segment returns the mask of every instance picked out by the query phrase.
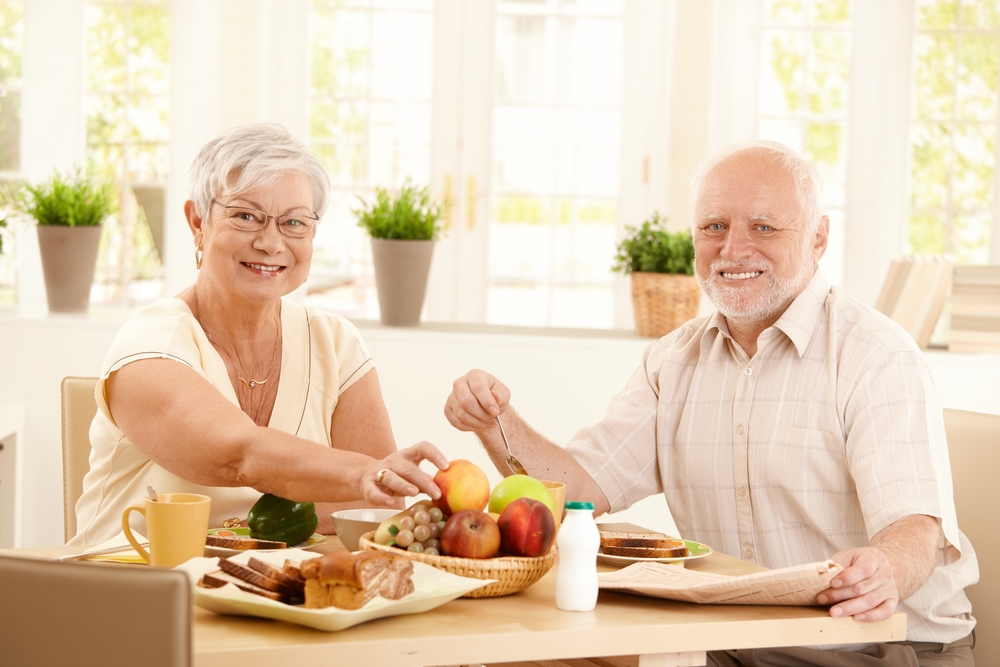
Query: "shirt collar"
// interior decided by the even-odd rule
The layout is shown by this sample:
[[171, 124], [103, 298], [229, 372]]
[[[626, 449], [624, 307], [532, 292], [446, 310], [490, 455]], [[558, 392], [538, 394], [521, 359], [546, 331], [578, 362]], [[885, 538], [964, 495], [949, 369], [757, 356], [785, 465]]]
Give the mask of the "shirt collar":
[[804, 354], [810, 339], [818, 324], [828, 295], [831, 288], [831, 284], [821, 269], [817, 268], [812, 278], [805, 289], [798, 295], [775, 323], [774, 328], [780, 330], [793, 342], [800, 357]]
[[[787, 336], [795, 346], [798, 354], [802, 356], [819, 321], [831, 285], [822, 270], [818, 267], [806, 288], [797, 296], [771, 328], [779, 330]], [[702, 356], [708, 355], [715, 337], [712, 332], [731, 338], [726, 319], [717, 309], [707, 321], [706, 335], [702, 342]]]

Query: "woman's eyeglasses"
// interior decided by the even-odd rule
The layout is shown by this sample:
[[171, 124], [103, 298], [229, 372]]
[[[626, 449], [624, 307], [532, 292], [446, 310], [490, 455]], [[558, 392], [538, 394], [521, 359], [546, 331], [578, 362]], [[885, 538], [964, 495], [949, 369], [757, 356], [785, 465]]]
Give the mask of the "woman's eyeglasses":
[[279, 216], [271, 216], [257, 209], [237, 206], [225, 205], [213, 199], [212, 204], [217, 204], [225, 210], [227, 220], [232, 226], [241, 231], [256, 232], [263, 230], [266, 226], [269, 219], [274, 219], [279, 232], [286, 236], [293, 238], [304, 238], [312, 235], [318, 222], [318, 218], [300, 213], [296, 213]]

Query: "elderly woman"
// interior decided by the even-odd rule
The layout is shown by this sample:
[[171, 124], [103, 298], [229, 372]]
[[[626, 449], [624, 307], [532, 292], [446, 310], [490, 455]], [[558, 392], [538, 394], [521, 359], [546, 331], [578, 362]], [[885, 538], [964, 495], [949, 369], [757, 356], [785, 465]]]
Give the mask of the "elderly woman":
[[139, 309], [118, 334], [107, 357], [96, 392], [99, 410], [90, 431], [93, 448], [82, 497], [77, 505], [78, 532], [71, 544], [101, 543], [120, 532], [123, 509], [143, 498], [148, 484], [162, 492], [198, 492], [212, 497], [210, 526], [232, 517], [244, 518], [264, 491], [288, 499], [317, 502], [321, 532], [332, 532], [329, 511], [351, 505], [402, 506], [399, 496], [440, 493], [430, 476], [417, 466], [424, 459], [444, 469], [448, 459], [427, 442], [397, 451], [373, 362], [356, 329], [346, 320], [284, 298], [307, 280], [313, 249], [313, 237], [327, 202], [329, 183], [325, 167], [280, 125], [261, 124], [235, 128], [202, 147], [191, 168], [191, 192], [184, 211], [194, 239], [197, 281], [178, 295]]

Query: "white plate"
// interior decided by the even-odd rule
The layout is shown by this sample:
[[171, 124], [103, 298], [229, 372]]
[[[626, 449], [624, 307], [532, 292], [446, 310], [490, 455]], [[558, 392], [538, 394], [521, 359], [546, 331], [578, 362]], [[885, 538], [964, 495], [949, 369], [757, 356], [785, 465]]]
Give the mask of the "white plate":
[[[231, 583], [219, 588], [205, 588], [195, 585], [203, 574], [218, 570], [217, 558], [194, 558], [175, 568], [185, 571], [192, 579], [195, 605], [216, 613], [253, 616], [286, 621], [325, 631], [337, 631], [377, 618], [428, 611], [478, 588], [488, 585], [496, 580], [481, 580], [461, 577], [419, 562], [414, 562], [413, 580], [416, 591], [395, 602], [378, 596], [359, 610], [344, 610], [333, 607], [322, 609], [307, 609], [300, 605], [288, 605], [240, 590]], [[233, 561], [245, 564], [252, 556], [279, 566], [287, 559], [300, 562], [319, 555], [296, 549], [244, 552], [232, 557]]]
[[[205, 545], [205, 551], [212, 555], [226, 557], [233, 556], [247, 551], [257, 554], [272, 551], [284, 552], [288, 549], [269, 549], [265, 550], [255, 549], [240, 550], [222, 547]], [[287, 548], [304, 549], [311, 549], [326, 543], [326, 537], [317, 533], [315, 533], [304, 542], [296, 545], [291, 545]], [[240, 536], [249, 536], [251, 529], [244, 527], [236, 527], [238, 528], [226, 529], [222, 528], [209, 530], [208, 534], [213, 535], [220, 531], [229, 531]]]
[[688, 548], [689, 554], [688, 556], [670, 558], [640, 558], [628, 557], [605, 554], [599, 552], [597, 557], [598, 561], [613, 565], [627, 565], [640, 562], [653, 562], [670, 563], [681, 562], [704, 557], [714, 552], [708, 545], [687, 540], [682, 540]]

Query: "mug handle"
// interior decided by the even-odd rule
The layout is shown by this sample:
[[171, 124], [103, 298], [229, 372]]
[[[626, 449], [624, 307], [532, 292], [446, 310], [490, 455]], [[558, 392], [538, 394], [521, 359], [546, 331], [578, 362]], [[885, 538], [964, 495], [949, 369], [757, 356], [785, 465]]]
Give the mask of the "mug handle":
[[137, 505], [127, 507], [122, 516], [122, 526], [124, 534], [132, 546], [148, 564], [152, 561], [149, 553], [139, 545], [132, 533], [129, 522], [129, 514], [133, 511], [138, 511], [145, 517], [145, 507]]

